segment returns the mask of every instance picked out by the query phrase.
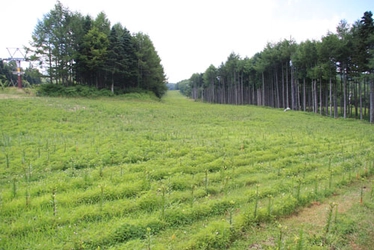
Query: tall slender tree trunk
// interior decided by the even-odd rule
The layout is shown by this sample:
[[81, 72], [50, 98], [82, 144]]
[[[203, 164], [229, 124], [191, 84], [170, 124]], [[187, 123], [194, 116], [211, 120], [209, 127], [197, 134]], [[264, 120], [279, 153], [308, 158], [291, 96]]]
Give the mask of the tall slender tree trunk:
[[312, 80], [311, 92], [312, 100], [312, 112], [316, 112], [315, 109], [315, 95], [314, 90], [315, 92], [314, 85], [314, 80]]
[[337, 82], [335, 82], [333, 95], [334, 109], [334, 118], [337, 118], [338, 116], [338, 111], [337, 96]]
[[[292, 66], [291, 67], [291, 105], [292, 110], [295, 110], [296, 108], [295, 101], [296, 103], [295, 96], [296, 98], [295, 93], [295, 85], [294, 80], [295, 82], [294, 75], [294, 70]], [[286, 74], [287, 76], [286, 77], [288, 78], [288, 74], [287, 65], [286, 67], [287, 72]], [[288, 98], [288, 93], [287, 94], [287, 100]], [[286, 80], [288, 86], [288, 80], [287, 81]], [[288, 88], [287, 87], [287, 92], [288, 92]], [[288, 105], [286, 106], [289, 107]], [[287, 103], [288, 104], [288, 100]]]
[[278, 72], [276, 68], [275, 69], [275, 88], [276, 94], [275, 93], [276, 100], [275, 104], [277, 109], [278, 108], [280, 107], [279, 87], [278, 80]]
[[330, 106], [329, 104], [330, 110], [330, 117], [332, 117], [332, 80], [330, 75], [329, 82], [329, 98]]
[[328, 116], [329, 114], [329, 90], [327, 84], [325, 88], [324, 87], [324, 92], [325, 108], [325, 116]]
[[297, 104], [297, 110], [300, 110], [301, 104], [301, 102], [300, 97], [301, 99], [300, 92], [300, 84], [299, 79], [295, 79], [296, 83], [296, 88]]
[[52, 59], [52, 52], [51, 45], [50, 43], [48, 47], [49, 49], [47, 57], [48, 55], [48, 65], [49, 63], [48, 67], [49, 66], [48, 70], [47, 70], [49, 74], [49, 80], [51, 85], [53, 82], [53, 71], [52, 64], [53, 66]]
[[216, 101], [215, 94], [215, 85], [213, 80], [212, 89], [212, 93], [213, 103], [217, 102]]
[[251, 104], [256, 104], [257, 105], [258, 104], [256, 100], [255, 102], [255, 85], [254, 81], [252, 87], [251, 85], [252, 97], [250, 105]]
[[[285, 83], [286, 85], [286, 107], [289, 107], [289, 84], [288, 80], [289, 62], [287, 62], [286, 67], [286, 77], [285, 75], [286, 79]], [[291, 71], [292, 73], [292, 69], [291, 67]], [[292, 79], [291, 80], [292, 82]]]
[[114, 73], [112, 73], [112, 77], [111, 86], [111, 92], [114, 93]]
[[343, 116], [345, 120], [347, 117], [347, 93], [346, 82], [346, 78], [344, 74], [343, 81], [343, 106], [344, 104], [343, 111]]
[[[347, 102], [346, 97], [347, 99], [346, 86], [346, 80], [345, 73], [342, 73], [341, 76], [341, 85], [343, 96], [342, 104], [343, 118], [346, 119], [347, 109]], [[345, 67], [343, 70], [345, 71]]]
[[265, 106], [265, 83], [264, 76], [264, 72], [262, 72], [262, 90], [261, 105], [264, 106]]
[[370, 79], [370, 110], [369, 108], [370, 114], [370, 123], [374, 123], [374, 80], [372, 79]]
[[318, 102], [317, 87], [317, 81], [315, 78], [314, 83], [314, 91], [313, 89], [314, 95], [314, 112], [317, 113], [318, 113]]
[[[365, 77], [364, 82], [364, 94], [365, 98], [369, 99], [370, 101], [370, 98], [367, 93], [367, 88], [368, 82], [367, 84], [367, 80]], [[367, 110], [368, 106], [369, 105], [365, 104], [364, 109], [364, 117], [368, 116], [367, 115]]]
[[356, 86], [357, 84], [358, 86], [358, 82], [356, 80], [354, 83], [355, 88], [354, 86], [354, 100], [355, 114], [355, 118], [357, 119], [359, 115], [359, 111], [358, 110], [359, 106], [358, 104], [359, 102], [357, 98], [358, 98], [357, 94], [358, 95], [357, 91], [358, 93], [358, 90]]
[[314, 85], [315, 83], [313, 79], [312, 81], [311, 91], [312, 101], [312, 112], [316, 112], [315, 105], [315, 90]]
[[306, 109], [306, 80], [304, 76], [303, 81], [303, 110], [305, 113]]
[[241, 89], [241, 98], [240, 103], [243, 104], [244, 104], [244, 80], [243, 73], [242, 71], [240, 79]]
[[285, 78], [284, 73], [284, 67], [282, 62], [281, 67], [281, 77], [282, 81], [281, 79], [282, 89], [282, 104], [281, 104], [283, 108], [284, 108], [288, 107], [286, 106], [285, 93], [285, 83], [284, 76]]
[[364, 119], [363, 118], [363, 109], [362, 104], [363, 106], [362, 97], [362, 84], [360, 80], [359, 82], [359, 100], [360, 112], [359, 110], [360, 114], [360, 120]]
[[322, 115], [323, 104], [322, 99], [322, 78], [320, 78], [320, 84], [319, 97], [320, 115]]
[[269, 87], [270, 87], [270, 91], [269, 92], [270, 94], [268, 96], [270, 101], [269, 104], [270, 107], [274, 107], [276, 106], [275, 103], [276, 97], [277, 97], [274, 88], [275, 90], [275, 76], [273, 72], [273, 74], [272, 83], [271, 83]]
[[222, 98], [223, 102], [224, 105], [226, 102], [226, 89], [225, 82], [223, 79], [222, 97], [224, 98]]

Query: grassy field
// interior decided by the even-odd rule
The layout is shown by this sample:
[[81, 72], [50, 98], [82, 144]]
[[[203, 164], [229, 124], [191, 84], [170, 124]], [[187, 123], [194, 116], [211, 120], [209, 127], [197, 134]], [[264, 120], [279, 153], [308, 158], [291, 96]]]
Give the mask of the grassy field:
[[[278, 110], [260, 107], [205, 104], [186, 99], [177, 92], [169, 92], [161, 102], [144, 95], [129, 95], [125, 97], [90, 99], [39, 98], [17, 91], [0, 93], [0, 249], [239, 249], [329, 249], [334, 248], [353, 249], [351, 244], [368, 244], [356, 229], [369, 230], [371, 225], [359, 226], [355, 219], [364, 223], [365, 217], [354, 217], [366, 213], [373, 214], [373, 195], [370, 177], [374, 172], [374, 126], [355, 120], [332, 119], [309, 113]], [[360, 190], [357, 201], [362, 198], [362, 205], [342, 212], [334, 202], [326, 207], [322, 230], [314, 232], [308, 227], [296, 229], [296, 223], [286, 227], [282, 220], [313, 204], [325, 202], [341, 190], [349, 190], [353, 185]], [[339, 214], [344, 212], [348, 215], [344, 221]]]

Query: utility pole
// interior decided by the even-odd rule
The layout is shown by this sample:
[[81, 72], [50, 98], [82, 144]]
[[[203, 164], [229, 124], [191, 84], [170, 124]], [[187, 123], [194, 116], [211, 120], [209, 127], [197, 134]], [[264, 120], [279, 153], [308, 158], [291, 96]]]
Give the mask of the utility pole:
[[[25, 56], [19, 48], [7, 48], [8, 51], [10, 55], [10, 58], [6, 59], [8, 61], [15, 61], [17, 66], [17, 71], [13, 72], [14, 75], [15, 73], [18, 77], [18, 88], [22, 88], [22, 79], [21, 75], [25, 74], [23, 73], [25, 72], [21, 72], [21, 63], [22, 61], [26, 61], [26, 57]], [[21, 55], [22, 57], [19, 56]]]

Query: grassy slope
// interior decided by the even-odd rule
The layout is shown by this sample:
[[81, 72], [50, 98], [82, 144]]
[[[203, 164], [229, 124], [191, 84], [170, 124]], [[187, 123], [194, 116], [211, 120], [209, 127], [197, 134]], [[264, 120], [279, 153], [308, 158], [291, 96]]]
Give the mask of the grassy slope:
[[[301, 244], [303, 249], [329, 249], [333, 248], [342, 249], [352, 249], [371, 250], [374, 243], [374, 199], [373, 195], [374, 179], [371, 177], [340, 188], [336, 189], [334, 195], [313, 203], [306, 207], [298, 209], [296, 212], [289, 216], [284, 217], [270, 223], [265, 223], [255, 227], [231, 246], [231, 249], [241, 249], [276, 248], [281, 230], [282, 234], [281, 246], [285, 249], [296, 248]], [[329, 211], [332, 205], [334, 206], [331, 223], [329, 229], [329, 233], [325, 233], [327, 225]], [[363, 192], [363, 200], [361, 204], [361, 188], [364, 187]], [[302, 232], [302, 236], [300, 238], [300, 232]]]
[[[2, 132], [0, 139], [1, 233], [0, 249], [22, 248], [43, 249], [51, 244], [55, 248], [108, 248], [141, 249], [150, 246], [154, 249], [219, 248], [230, 246], [238, 249], [259, 244], [275, 246], [277, 242], [268, 238], [278, 229], [272, 227], [279, 218], [315, 201], [321, 201], [343, 186], [372, 172], [374, 156], [372, 152], [373, 128], [366, 123], [352, 120], [331, 119], [308, 113], [283, 111], [249, 106], [212, 105], [192, 102], [171, 91], [161, 103], [147, 98], [140, 100], [128, 98], [101, 99], [9, 98], [0, 99], [0, 125]], [[318, 235], [316, 242], [305, 240], [305, 244], [316, 246], [323, 235]], [[258, 225], [268, 225], [270, 229], [261, 235]], [[336, 242], [324, 240], [323, 245], [328, 248]]]

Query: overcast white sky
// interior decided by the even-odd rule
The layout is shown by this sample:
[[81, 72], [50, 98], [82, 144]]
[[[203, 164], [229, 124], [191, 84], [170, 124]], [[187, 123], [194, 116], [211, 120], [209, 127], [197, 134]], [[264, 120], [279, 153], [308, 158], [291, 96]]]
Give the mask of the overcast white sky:
[[[82, 0], [61, 0], [61, 3], [72, 11], [77, 11], [85, 15], [88, 14], [95, 18], [100, 11], [104, 11], [110, 20], [112, 25], [119, 22], [133, 33], [142, 32], [149, 35], [162, 61], [166, 75], [171, 83], [190, 78], [193, 73], [203, 73], [212, 64], [217, 67], [226, 60], [230, 53], [234, 52], [243, 57], [251, 57], [264, 48], [267, 42], [275, 42], [292, 37], [298, 42], [308, 39], [319, 39], [329, 31], [334, 31], [340, 20], [345, 19], [351, 24], [362, 17], [365, 11], [374, 11], [374, 5], [373, 0], [229, 0], [102, 0], [95, 1]], [[54, 8], [57, 1], [53, 0], [12, 0], [1, 3], [0, 16], [1, 29], [0, 44], [0, 58], [8, 58], [9, 54], [6, 48], [21, 48], [29, 43], [33, 31], [38, 19], [42, 20], [44, 15]]]

